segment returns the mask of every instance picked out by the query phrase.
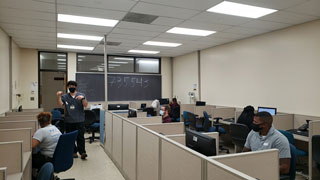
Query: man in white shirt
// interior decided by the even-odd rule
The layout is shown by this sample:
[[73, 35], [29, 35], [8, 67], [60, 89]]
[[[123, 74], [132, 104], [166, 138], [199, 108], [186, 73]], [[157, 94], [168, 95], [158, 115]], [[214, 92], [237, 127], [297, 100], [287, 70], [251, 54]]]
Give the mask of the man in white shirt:
[[156, 116], [159, 116], [160, 114], [159, 115], [160, 111], [160, 104], [159, 100], [156, 99], [151, 103], [151, 107], [154, 108], [155, 113], [156, 111]]
[[37, 146], [40, 150], [37, 154], [33, 154], [32, 159], [32, 167], [36, 169], [40, 169], [42, 165], [46, 163], [47, 162], [52, 162], [53, 155], [59, 139], [61, 132], [53, 125], [51, 125], [52, 116], [50, 112], [42, 112], [38, 114], [37, 118], [41, 128], [37, 130], [33, 136], [32, 141], [32, 147], [34, 150]]

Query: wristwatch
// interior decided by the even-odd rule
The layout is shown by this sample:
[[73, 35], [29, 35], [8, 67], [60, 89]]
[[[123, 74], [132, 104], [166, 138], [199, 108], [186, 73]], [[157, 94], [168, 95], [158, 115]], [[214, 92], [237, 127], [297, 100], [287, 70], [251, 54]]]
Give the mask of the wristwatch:
[[85, 97], [81, 99], [81, 101], [85, 99]]

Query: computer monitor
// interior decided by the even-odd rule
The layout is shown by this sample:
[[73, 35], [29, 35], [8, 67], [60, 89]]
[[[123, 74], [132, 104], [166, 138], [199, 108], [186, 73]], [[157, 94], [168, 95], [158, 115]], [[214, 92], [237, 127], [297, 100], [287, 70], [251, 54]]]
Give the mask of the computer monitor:
[[206, 102], [202, 101], [196, 101], [196, 106], [205, 106], [206, 104]]
[[142, 103], [140, 108], [142, 109], [146, 108], [146, 103]]
[[108, 110], [128, 110], [129, 109], [129, 105], [127, 104], [109, 104], [108, 106]]
[[161, 105], [169, 104], [169, 98], [161, 98], [163, 99], [159, 99], [160, 106]]
[[194, 131], [189, 129], [186, 129], [186, 138], [185, 136], [186, 142], [186, 146], [204, 155], [209, 156], [215, 156], [216, 154], [216, 140], [208, 135], [202, 134], [199, 132]]
[[269, 112], [272, 116], [277, 114], [277, 108], [267, 107], [258, 107], [258, 112]]
[[137, 117], [137, 113], [136, 110], [130, 109], [128, 111], [128, 118], [135, 117]]

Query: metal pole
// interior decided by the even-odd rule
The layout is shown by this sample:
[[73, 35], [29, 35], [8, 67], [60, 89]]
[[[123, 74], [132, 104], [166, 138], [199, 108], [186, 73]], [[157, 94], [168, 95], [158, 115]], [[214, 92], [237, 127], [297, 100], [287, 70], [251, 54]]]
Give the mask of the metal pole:
[[108, 58], [107, 55], [107, 35], [104, 35], [104, 64], [105, 72], [104, 70], [105, 74], [105, 103], [107, 108], [108, 100], [108, 84], [107, 80], [108, 80], [107, 76], [108, 72], [108, 66], [107, 61], [108, 63], [107, 58]]

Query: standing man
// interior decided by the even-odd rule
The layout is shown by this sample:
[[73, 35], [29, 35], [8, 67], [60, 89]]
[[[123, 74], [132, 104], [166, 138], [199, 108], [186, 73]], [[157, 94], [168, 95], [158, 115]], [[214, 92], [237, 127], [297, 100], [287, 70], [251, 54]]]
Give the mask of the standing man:
[[74, 81], [68, 81], [67, 86], [69, 93], [63, 95], [63, 91], [58, 91], [57, 94], [58, 99], [57, 97], [58, 106], [60, 107], [64, 107], [65, 111], [65, 123], [66, 133], [71, 132], [77, 130], [78, 130], [77, 145], [75, 145], [74, 152], [74, 158], [78, 157], [77, 153], [78, 151], [82, 159], [86, 159], [87, 156], [85, 148], [85, 144], [84, 131], [85, 133], [84, 123], [85, 117], [84, 108], [87, 107], [88, 103], [86, 99], [84, 94], [76, 91], [77, 85], [78, 84]]

